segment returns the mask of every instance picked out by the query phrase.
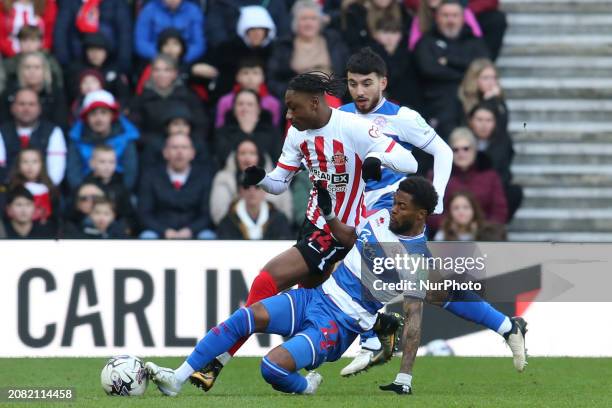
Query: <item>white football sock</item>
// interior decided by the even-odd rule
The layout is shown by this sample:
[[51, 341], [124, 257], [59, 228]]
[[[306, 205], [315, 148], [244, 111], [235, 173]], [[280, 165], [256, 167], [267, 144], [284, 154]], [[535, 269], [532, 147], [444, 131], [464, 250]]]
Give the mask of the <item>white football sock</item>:
[[509, 317], [506, 316], [504, 320], [500, 326], [497, 330], [497, 332], [501, 335], [503, 335], [510, 331], [512, 328], [512, 323], [509, 318]]
[[404, 373], [398, 373], [394, 382], [398, 384], [406, 385], [411, 387], [411, 385], [412, 375]]
[[183, 383], [196, 371], [188, 364], [186, 360], [180, 367], [175, 370], [174, 371], [176, 377], [179, 382]]
[[380, 341], [377, 336], [376, 336], [369, 338], [364, 342], [361, 345], [362, 348], [366, 348], [370, 350], [379, 350], [382, 346], [381, 342]]

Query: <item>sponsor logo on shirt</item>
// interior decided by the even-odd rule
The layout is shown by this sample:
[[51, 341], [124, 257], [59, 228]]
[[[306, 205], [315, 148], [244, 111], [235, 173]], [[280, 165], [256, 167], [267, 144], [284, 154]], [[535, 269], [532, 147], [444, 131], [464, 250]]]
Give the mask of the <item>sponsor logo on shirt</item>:
[[309, 170], [315, 180], [322, 180], [328, 182], [327, 188], [329, 192], [345, 192], [349, 183], [349, 173], [331, 173], [323, 172], [317, 168], [313, 168]]
[[369, 130], [369, 136], [373, 138], [378, 138], [382, 136], [382, 135], [379, 128], [378, 127], [373, 125]]

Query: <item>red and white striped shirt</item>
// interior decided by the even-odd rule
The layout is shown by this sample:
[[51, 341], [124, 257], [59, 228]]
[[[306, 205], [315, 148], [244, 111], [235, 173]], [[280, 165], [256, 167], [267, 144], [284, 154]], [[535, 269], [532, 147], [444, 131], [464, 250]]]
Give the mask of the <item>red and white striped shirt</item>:
[[[368, 154], [375, 152], [390, 152], [396, 144], [392, 139], [382, 134], [377, 127], [369, 121], [358, 117], [353, 114], [332, 109], [332, 115], [329, 121], [323, 128], [299, 131], [293, 127], [289, 129], [277, 167], [285, 170], [291, 173], [288, 178], [298, 171], [302, 162], [308, 170], [311, 181], [323, 180], [331, 196], [336, 215], [342, 223], [352, 226], [358, 225], [362, 215], [365, 185], [361, 172], [363, 162]], [[319, 228], [330, 231], [317, 205], [316, 189], [312, 188], [305, 216]]]

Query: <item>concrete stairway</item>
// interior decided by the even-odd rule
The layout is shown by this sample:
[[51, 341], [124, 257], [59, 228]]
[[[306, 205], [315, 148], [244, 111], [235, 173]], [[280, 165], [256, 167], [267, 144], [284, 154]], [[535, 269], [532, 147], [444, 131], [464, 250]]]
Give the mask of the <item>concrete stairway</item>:
[[612, 241], [612, 0], [502, 0], [502, 7], [508, 13], [509, 25], [502, 54], [497, 63], [499, 67], [511, 114], [510, 129], [513, 135], [517, 154], [513, 166], [514, 180], [525, 187], [525, 200], [510, 228], [510, 239], [530, 241]]

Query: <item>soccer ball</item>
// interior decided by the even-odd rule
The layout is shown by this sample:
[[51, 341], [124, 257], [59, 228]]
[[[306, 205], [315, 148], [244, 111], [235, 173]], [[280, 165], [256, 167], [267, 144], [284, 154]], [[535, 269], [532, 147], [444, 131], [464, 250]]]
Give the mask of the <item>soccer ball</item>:
[[108, 395], [133, 396], [139, 396], [145, 393], [148, 383], [148, 377], [145, 371], [143, 362], [140, 358], [129, 355], [121, 355], [110, 358], [102, 370], [101, 375], [101, 386]]

